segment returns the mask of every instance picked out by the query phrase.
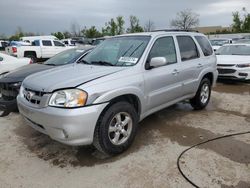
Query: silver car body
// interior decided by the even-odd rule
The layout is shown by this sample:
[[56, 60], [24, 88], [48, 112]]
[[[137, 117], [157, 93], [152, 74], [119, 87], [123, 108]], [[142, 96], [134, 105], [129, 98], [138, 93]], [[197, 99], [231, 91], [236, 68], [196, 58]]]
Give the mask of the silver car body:
[[[175, 36], [179, 35], [198, 36], [204, 36], [203, 34], [182, 32], [150, 32], [152, 33], [129, 34], [126, 36], [152, 36], [142, 56], [136, 65], [129, 67], [119, 67], [101, 66], [78, 64], [70, 65], [34, 74], [25, 79], [17, 99], [20, 112], [31, 126], [39, 131], [49, 135], [53, 139], [66, 144], [73, 145], [87, 145], [92, 143], [96, 124], [100, 115], [111, 100], [117, 97], [125, 95], [133, 95], [138, 99], [140, 107], [139, 114], [141, 120], [153, 113], [180, 101], [194, 97], [201, 81], [204, 76], [209, 73], [213, 74], [213, 85], [217, 79], [216, 58], [214, 54], [208, 57], [204, 56], [200, 47], [194, 38], [201, 57], [182, 63], [177, 42]], [[151, 48], [157, 39], [165, 36], [173, 36], [176, 48], [177, 58], [177, 63], [149, 70], [145, 70], [145, 63]], [[53, 92], [65, 88], [78, 88], [88, 92], [88, 97], [87, 104], [83, 107], [71, 109], [57, 108], [48, 106], [48, 102]], [[31, 91], [32, 97], [35, 101], [31, 102], [24, 97], [26, 91]]]

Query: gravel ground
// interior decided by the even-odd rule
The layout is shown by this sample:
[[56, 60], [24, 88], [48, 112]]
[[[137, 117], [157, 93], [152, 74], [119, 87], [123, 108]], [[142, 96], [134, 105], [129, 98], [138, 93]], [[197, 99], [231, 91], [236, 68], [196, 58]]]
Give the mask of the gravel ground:
[[[197, 143], [220, 136], [245, 131], [250, 131], [250, 85], [242, 83], [219, 83], [213, 91], [211, 101], [206, 110], [200, 111], [193, 111], [188, 103], [180, 103], [150, 116], [141, 122], [138, 134], [133, 145], [124, 154], [114, 157], [108, 157], [104, 156], [91, 147], [74, 147], [66, 146], [52, 140], [47, 136], [40, 133], [27, 126], [19, 114], [13, 113], [4, 118], [0, 118], [0, 186], [5, 188], [12, 187], [91, 187], [117, 187], [178, 187], [185, 188], [192, 187], [179, 173], [176, 163], [178, 157], [183, 150]], [[250, 187], [250, 134], [230, 137], [202, 145], [191, 150], [184, 154], [180, 161], [180, 167], [187, 176], [200, 187]]]

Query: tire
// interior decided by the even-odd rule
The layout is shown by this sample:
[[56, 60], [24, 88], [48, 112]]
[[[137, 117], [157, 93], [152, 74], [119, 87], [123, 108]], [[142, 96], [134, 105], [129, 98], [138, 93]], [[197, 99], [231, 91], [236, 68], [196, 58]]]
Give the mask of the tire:
[[9, 115], [10, 112], [6, 111], [0, 111], [0, 117], [3, 117]]
[[32, 63], [37, 63], [37, 57], [35, 55], [31, 54], [28, 54], [24, 57], [30, 58], [32, 61]]
[[126, 102], [117, 102], [108, 108], [106, 112], [102, 115], [100, 117], [96, 126], [93, 145], [95, 146], [97, 150], [101, 151], [101, 152], [109, 155], [113, 155], [121, 153], [127, 149], [132, 143], [135, 137], [137, 131], [138, 123], [138, 115], [135, 109], [130, 103]]
[[201, 110], [205, 108], [209, 102], [210, 101], [211, 91], [211, 83], [209, 79], [208, 78], [204, 78], [201, 82], [197, 92], [194, 98], [190, 99], [190, 103], [192, 107], [196, 110]]

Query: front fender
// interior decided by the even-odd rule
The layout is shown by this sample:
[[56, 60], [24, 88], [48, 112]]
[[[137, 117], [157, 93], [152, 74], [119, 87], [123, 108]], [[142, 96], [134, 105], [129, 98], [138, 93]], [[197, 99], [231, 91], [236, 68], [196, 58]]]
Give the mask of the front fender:
[[143, 91], [136, 87], [123, 87], [125, 88], [121, 88], [109, 91], [101, 95], [94, 100], [92, 104], [96, 104], [101, 103], [108, 102], [117, 97], [124, 95], [129, 95], [127, 94], [135, 95], [139, 100], [141, 104], [141, 109], [144, 109], [145, 99]]

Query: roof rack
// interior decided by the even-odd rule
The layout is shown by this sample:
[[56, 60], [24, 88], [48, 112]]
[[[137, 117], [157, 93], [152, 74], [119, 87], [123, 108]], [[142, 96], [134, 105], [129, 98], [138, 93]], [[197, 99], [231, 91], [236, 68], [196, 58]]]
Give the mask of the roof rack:
[[199, 33], [199, 31], [190, 29], [161, 29], [157, 30], [153, 30], [152, 32], [157, 32], [161, 31], [170, 32], [195, 32]]

